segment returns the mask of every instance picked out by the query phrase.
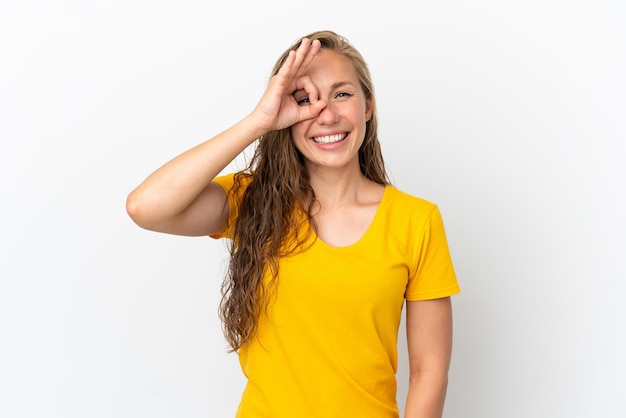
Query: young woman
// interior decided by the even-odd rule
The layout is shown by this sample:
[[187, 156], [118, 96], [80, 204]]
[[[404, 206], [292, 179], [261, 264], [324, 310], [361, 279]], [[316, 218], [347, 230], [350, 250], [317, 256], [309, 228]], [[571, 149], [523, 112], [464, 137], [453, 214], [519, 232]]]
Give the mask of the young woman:
[[[232, 239], [229, 269], [224, 284], [220, 312], [227, 340], [237, 353], [248, 381], [236, 417], [308, 418], [398, 417], [396, 398], [397, 334], [405, 299], [410, 378], [405, 417], [442, 417], [452, 343], [452, 318], [450, 296], [459, 292], [440, 214], [436, 205], [398, 190], [388, 182], [377, 136], [377, 115], [373, 86], [367, 65], [356, 49], [335, 32], [323, 31], [305, 36], [289, 48], [277, 62], [267, 88], [254, 110], [232, 127], [171, 160], [148, 177], [128, 196], [127, 212], [138, 225], [149, 230], [182, 235], [207, 235]], [[217, 177], [234, 158], [256, 140], [256, 152], [247, 170]]]

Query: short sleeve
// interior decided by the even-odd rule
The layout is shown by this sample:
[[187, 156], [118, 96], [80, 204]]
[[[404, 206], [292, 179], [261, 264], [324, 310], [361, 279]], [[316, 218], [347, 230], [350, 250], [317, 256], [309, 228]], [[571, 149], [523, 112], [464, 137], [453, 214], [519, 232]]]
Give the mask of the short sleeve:
[[218, 233], [210, 235], [210, 237], [215, 239], [226, 238], [231, 238], [233, 237], [235, 221], [238, 215], [238, 211], [239, 203], [245, 190], [245, 187], [240, 187], [236, 190], [234, 189], [235, 179], [235, 173], [225, 175], [216, 177], [213, 181], [221, 187], [227, 195], [227, 202], [229, 206], [229, 214], [226, 229]]
[[411, 270], [405, 296], [407, 300], [411, 301], [435, 299], [450, 296], [461, 292], [458, 284], [446, 237], [443, 220], [436, 204], [426, 219], [422, 229], [418, 235], [421, 241], [416, 246], [416, 256], [417, 262]]

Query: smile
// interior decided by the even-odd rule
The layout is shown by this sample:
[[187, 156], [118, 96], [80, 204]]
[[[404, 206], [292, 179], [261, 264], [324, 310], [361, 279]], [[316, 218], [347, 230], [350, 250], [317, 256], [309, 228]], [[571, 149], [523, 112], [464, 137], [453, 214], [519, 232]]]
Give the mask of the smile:
[[333, 143], [338, 142], [346, 138], [347, 134], [348, 133], [343, 133], [341, 134], [337, 134], [325, 136], [313, 137], [312, 139], [315, 143], [322, 144], [329, 144]]

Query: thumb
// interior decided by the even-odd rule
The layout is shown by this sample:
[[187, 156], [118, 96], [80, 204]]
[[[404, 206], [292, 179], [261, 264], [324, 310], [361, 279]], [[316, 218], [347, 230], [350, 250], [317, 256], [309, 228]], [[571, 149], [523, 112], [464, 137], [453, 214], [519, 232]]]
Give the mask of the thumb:
[[314, 103], [313, 103], [308, 106], [304, 107], [306, 113], [310, 114], [308, 115], [307, 115], [306, 119], [316, 118], [327, 105], [327, 102], [323, 100], [319, 100]]

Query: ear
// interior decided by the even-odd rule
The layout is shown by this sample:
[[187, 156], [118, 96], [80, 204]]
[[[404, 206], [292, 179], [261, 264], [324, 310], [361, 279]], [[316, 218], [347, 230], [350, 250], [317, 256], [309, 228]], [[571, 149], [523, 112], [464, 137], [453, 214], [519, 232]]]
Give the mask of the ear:
[[366, 99], [365, 118], [366, 122], [369, 122], [372, 116], [373, 112], [373, 100], [371, 95]]

